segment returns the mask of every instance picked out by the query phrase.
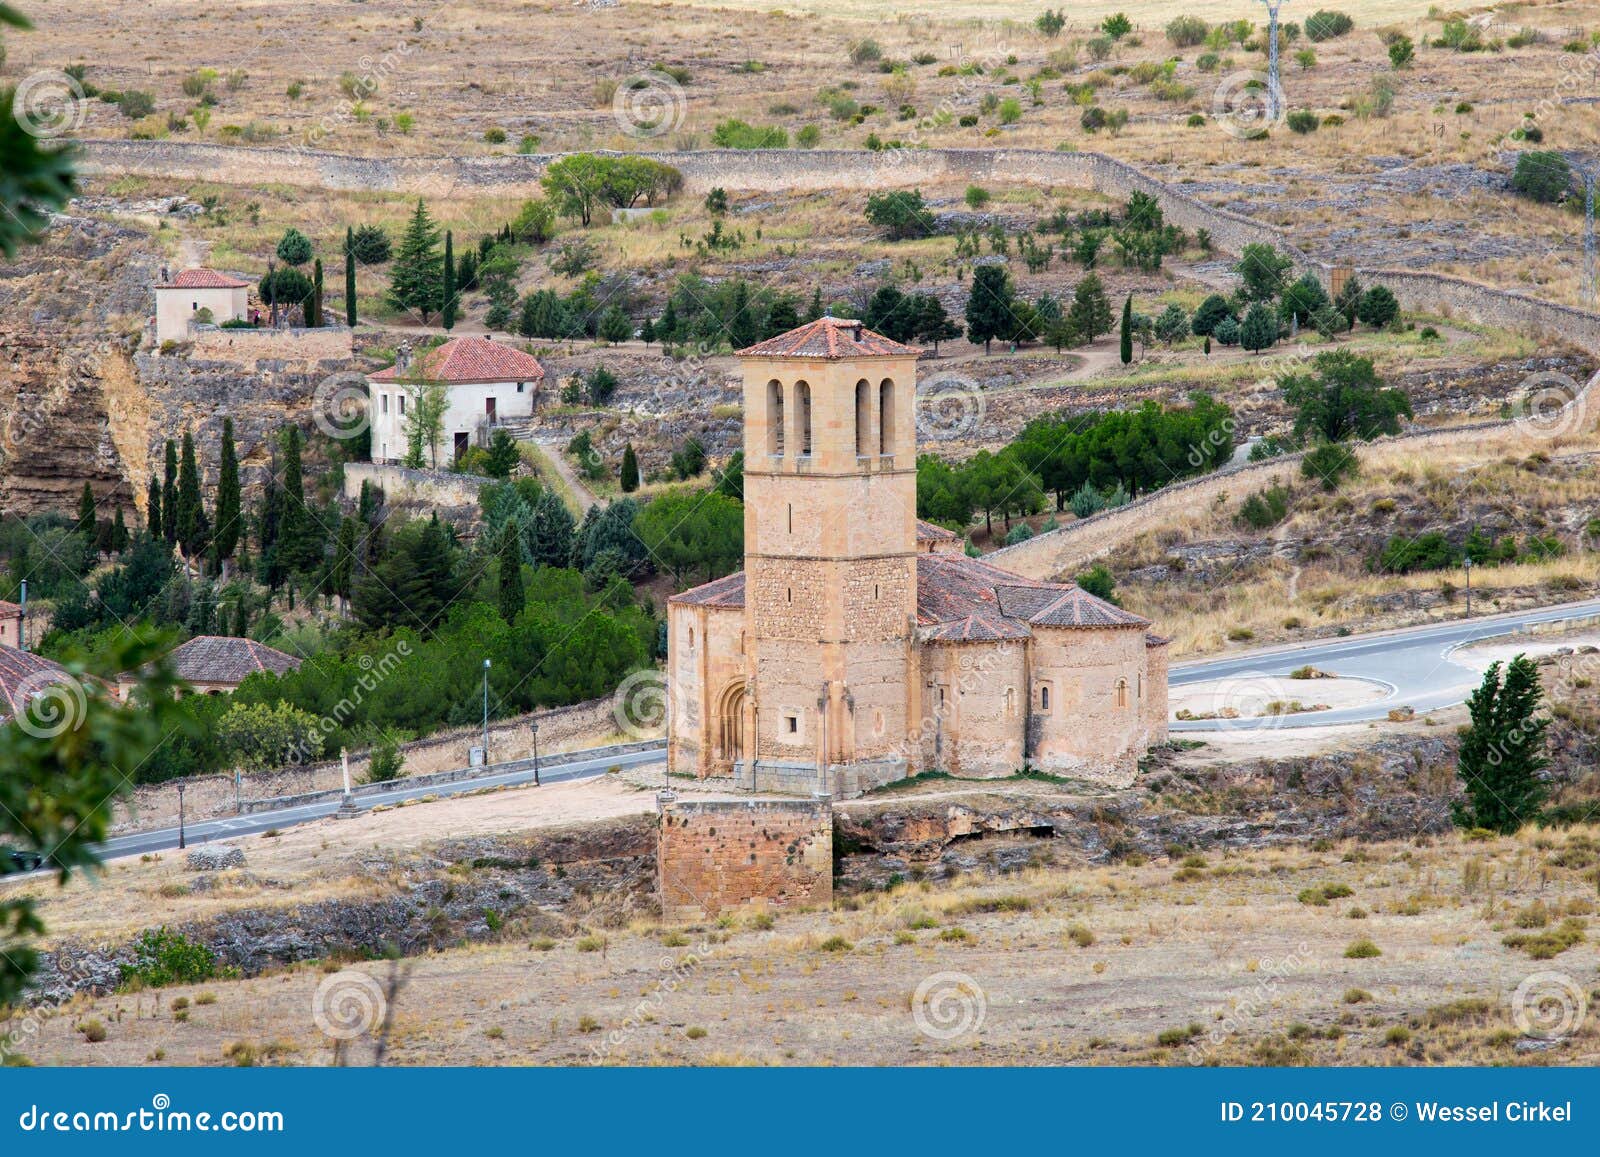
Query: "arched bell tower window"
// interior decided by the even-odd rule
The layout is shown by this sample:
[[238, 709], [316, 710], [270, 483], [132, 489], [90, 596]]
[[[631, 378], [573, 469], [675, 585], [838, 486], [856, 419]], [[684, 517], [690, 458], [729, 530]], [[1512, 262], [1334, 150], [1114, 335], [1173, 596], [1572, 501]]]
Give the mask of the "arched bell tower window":
[[866, 456], [871, 453], [871, 412], [872, 392], [870, 383], [864, 379], [855, 384], [855, 411], [856, 427], [855, 452], [858, 457]]
[[886, 378], [879, 385], [879, 454], [890, 455], [895, 453], [894, 437], [895, 419], [895, 388], [892, 380]]
[[798, 451], [801, 456], [810, 456], [812, 452], [812, 392], [809, 383], [800, 380], [795, 386], [796, 396], [795, 400], [799, 431], [799, 446]]
[[774, 456], [782, 456], [785, 450], [784, 443], [785, 410], [783, 388], [780, 382], [775, 379], [767, 383], [767, 445], [768, 453]]

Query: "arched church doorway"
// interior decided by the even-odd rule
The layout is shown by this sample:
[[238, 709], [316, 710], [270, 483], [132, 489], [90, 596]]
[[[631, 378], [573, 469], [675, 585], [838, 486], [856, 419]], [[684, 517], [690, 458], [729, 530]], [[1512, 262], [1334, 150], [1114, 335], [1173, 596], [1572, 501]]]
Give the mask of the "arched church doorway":
[[717, 739], [715, 751], [716, 774], [730, 774], [737, 763], [746, 757], [747, 743], [748, 694], [745, 681], [741, 679], [729, 684], [718, 698], [716, 715]]

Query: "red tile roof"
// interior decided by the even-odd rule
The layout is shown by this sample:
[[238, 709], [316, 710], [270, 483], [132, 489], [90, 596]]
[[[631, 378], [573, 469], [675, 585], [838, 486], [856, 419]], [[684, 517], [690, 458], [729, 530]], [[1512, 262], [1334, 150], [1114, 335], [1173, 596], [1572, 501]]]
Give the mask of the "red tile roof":
[[[1027, 638], [1035, 627], [1077, 629], [1147, 629], [1150, 621], [1091, 595], [1074, 584], [1043, 583], [1025, 579], [983, 561], [953, 552], [917, 554], [917, 621], [922, 642], [974, 642]], [[671, 597], [670, 603], [740, 610], [745, 604], [745, 574], [739, 572]]]
[[857, 320], [825, 317], [737, 352], [736, 356], [743, 358], [807, 358], [844, 359], [868, 357], [916, 357], [922, 350], [892, 341], [867, 329]]
[[0, 646], [0, 718], [7, 718], [22, 709], [30, 698], [40, 694], [50, 686], [58, 684], [78, 686], [77, 680], [60, 665], [31, 652], [26, 652], [10, 647]]
[[11, 618], [20, 616], [24, 609], [18, 604], [4, 600], [0, 600], [0, 618]]
[[1145, 639], [1147, 648], [1155, 648], [1169, 645], [1171, 641], [1170, 638], [1161, 636], [1152, 632], [1147, 632]]
[[259, 671], [280, 675], [299, 666], [300, 659], [249, 639], [225, 636], [196, 636], [173, 650], [168, 657], [177, 676], [188, 683], [237, 685], [250, 675]]
[[[544, 371], [537, 359], [509, 345], [484, 337], [463, 337], [454, 339], [422, 355], [420, 367], [414, 364], [410, 373], [428, 381], [453, 383], [542, 380]], [[369, 376], [372, 381], [396, 381], [405, 376], [397, 365]]]
[[952, 541], [960, 537], [954, 532], [929, 522], [919, 519], [916, 523], [916, 538], [917, 542], [936, 541]]
[[180, 271], [170, 283], [160, 285], [156, 288], [246, 288], [252, 283], [237, 279], [208, 268], [194, 268]]

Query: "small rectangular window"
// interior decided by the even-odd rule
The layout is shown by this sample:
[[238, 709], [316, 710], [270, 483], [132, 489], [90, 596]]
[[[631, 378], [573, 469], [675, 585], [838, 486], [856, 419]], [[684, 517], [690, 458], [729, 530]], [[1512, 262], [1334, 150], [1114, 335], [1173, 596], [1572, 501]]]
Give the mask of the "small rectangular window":
[[786, 734], [798, 734], [798, 716], [790, 714], [784, 717]]

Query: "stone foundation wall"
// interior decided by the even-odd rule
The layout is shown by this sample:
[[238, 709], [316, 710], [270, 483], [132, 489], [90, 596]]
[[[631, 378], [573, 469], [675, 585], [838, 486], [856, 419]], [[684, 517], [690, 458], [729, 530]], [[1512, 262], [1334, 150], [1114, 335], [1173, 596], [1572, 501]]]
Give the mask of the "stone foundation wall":
[[248, 369], [255, 369], [261, 360], [309, 363], [337, 363], [327, 367], [330, 372], [348, 368], [346, 364], [353, 356], [352, 331], [341, 326], [313, 329], [235, 329], [207, 328], [193, 331], [186, 340], [191, 348], [191, 356], [214, 361], [233, 361]]
[[414, 502], [430, 506], [477, 508], [479, 489], [490, 479], [474, 476], [438, 471], [414, 470], [399, 466], [364, 463], [349, 463], [344, 466], [344, 496], [353, 501], [358, 499], [363, 481], [382, 490], [388, 502]]
[[829, 799], [785, 801], [661, 801], [658, 855], [658, 886], [663, 917], [670, 920], [697, 920], [756, 902], [779, 907], [829, 907], [832, 900], [832, 805]]

